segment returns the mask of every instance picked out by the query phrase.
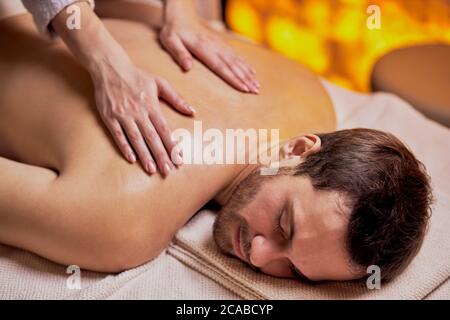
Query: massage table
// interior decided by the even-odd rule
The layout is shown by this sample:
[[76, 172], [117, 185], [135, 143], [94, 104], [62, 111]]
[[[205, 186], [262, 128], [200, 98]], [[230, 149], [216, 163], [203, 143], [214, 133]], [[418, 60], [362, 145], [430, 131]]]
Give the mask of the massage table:
[[431, 177], [435, 200], [430, 225], [423, 246], [418, 255], [404, 272], [390, 283], [381, 285], [381, 289], [369, 290], [364, 281], [344, 282], [327, 282], [316, 284], [303, 283], [297, 280], [280, 279], [257, 273], [240, 261], [224, 255], [219, 252], [212, 238], [212, 224], [215, 212], [204, 210], [198, 213], [177, 233], [169, 247], [153, 260], [139, 267], [117, 274], [105, 274], [81, 270], [79, 288], [70, 285], [73, 275], [67, 272], [67, 268], [25, 251], [0, 244], [0, 299], [450, 299], [450, 202], [450, 151], [447, 144], [450, 139], [450, 130], [426, 118], [398, 97], [385, 93], [367, 95], [349, 91], [322, 80], [335, 106], [338, 129], [361, 127], [373, 128], [391, 132], [403, 140], [426, 166]]

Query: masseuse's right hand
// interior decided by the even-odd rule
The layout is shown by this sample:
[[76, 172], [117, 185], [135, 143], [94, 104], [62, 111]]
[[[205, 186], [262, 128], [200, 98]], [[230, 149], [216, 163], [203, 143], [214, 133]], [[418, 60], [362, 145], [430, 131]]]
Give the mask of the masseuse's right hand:
[[102, 119], [109, 130], [122, 154], [131, 162], [135, 162], [138, 158], [145, 170], [149, 173], [154, 173], [158, 168], [164, 175], [168, 175], [174, 164], [179, 165], [182, 161], [180, 154], [174, 149], [175, 143], [172, 139], [169, 127], [160, 109], [159, 98], [163, 99], [171, 106], [183, 114], [192, 116], [193, 110], [164, 79], [153, 75], [147, 74], [133, 65], [127, 54], [111, 35], [86, 2], [78, 2], [82, 24], [80, 29], [71, 29], [66, 26], [70, 14], [63, 10], [52, 20], [52, 26], [61, 37], [74, 55], [90, 74], [94, 84], [96, 105]]
[[178, 152], [173, 153], [173, 160], [170, 155], [175, 146], [169, 127], [160, 107], [159, 98], [163, 99], [176, 110], [186, 115], [192, 115], [194, 111], [180, 96], [165, 79], [145, 73], [128, 62], [123, 63], [120, 59], [115, 59], [114, 64], [106, 63], [97, 66], [96, 71], [91, 73], [94, 81], [96, 105], [100, 115], [122, 153], [132, 163], [138, 157], [144, 169], [149, 173], [154, 173], [158, 168], [166, 177], [174, 167], [173, 163], [180, 164], [183, 160]]

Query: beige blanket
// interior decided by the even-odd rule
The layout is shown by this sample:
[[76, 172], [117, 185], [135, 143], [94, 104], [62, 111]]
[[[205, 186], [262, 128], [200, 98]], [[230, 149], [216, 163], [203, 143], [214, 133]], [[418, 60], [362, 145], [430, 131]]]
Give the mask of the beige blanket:
[[215, 214], [207, 211], [200, 213], [178, 233], [170, 247], [157, 258], [143, 266], [115, 275], [108, 275], [81, 271], [81, 289], [68, 289], [67, 284], [68, 275], [64, 266], [57, 265], [27, 252], [0, 245], [0, 299], [11, 299], [65, 298], [72, 299], [143, 299], [227, 299], [231, 298], [280, 299], [315, 299], [319, 298], [368, 299], [397, 299], [450, 298], [450, 237], [448, 233], [450, 229], [450, 152], [447, 146], [450, 139], [450, 130], [424, 118], [401, 99], [385, 94], [361, 95], [326, 84], [337, 111], [339, 128], [360, 127], [376, 128], [392, 132], [408, 144], [425, 164], [432, 178], [436, 201], [429, 231], [422, 249], [410, 267], [396, 280], [378, 290], [368, 290], [364, 284], [345, 282], [331, 282], [315, 285], [302, 284], [296, 281], [278, 279], [255, 273], [238, 260], [219, 254], [211, 238], [211, 225]]

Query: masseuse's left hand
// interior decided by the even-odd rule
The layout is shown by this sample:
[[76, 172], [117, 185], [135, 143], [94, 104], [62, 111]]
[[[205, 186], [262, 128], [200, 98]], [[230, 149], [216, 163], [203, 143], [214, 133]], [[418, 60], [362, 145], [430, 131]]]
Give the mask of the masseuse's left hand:
[[202, 62], [225, 81], [233, 87], [244, 92], [258, 94], [260, 86], [255, 77], [255, 72], [253, 68], [217, 35], [206, 27], [196, 14], [194, 5], [191, 0], [166, 0], [164, 7], [163, 25], [159, 35], [162, 45], [170, 54], [173, 58], [185, 71], [189, 71], [193, 65], [193, 55]]

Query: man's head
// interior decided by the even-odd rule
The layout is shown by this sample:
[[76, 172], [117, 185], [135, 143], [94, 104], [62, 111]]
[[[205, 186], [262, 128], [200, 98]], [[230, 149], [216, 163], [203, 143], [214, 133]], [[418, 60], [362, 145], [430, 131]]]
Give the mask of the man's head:
[[382, 279], [388, 281], [403, 270], [419, 250], [425, 234], [430, 211], [431, 191], [428, 177], [423, 166], [405, 146], [391, 134], [369, 129], [353, 129], [324, 134], [302, 136], [291, 140], [280, 149], [280, 168], [276, 176], [262, 176], [257, 169], [243, 180], [227, 203], [219, 213], [214, 225], [214, 239], [222, 250], [245, 261], [262, 272], [279, 277], [305, 277], [311, 280], [349, 280], [364, 277], [367, 266], [374, 265], [380, 266]]

